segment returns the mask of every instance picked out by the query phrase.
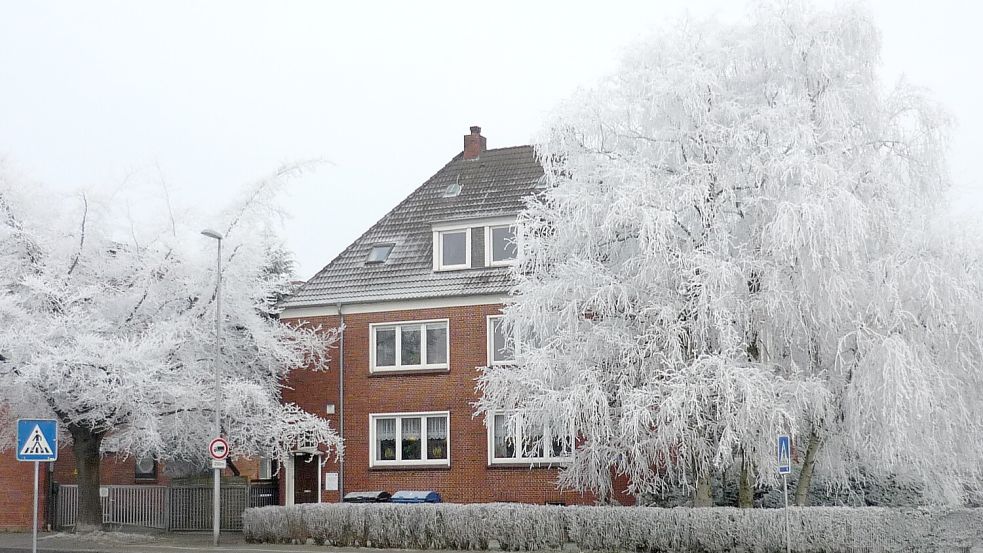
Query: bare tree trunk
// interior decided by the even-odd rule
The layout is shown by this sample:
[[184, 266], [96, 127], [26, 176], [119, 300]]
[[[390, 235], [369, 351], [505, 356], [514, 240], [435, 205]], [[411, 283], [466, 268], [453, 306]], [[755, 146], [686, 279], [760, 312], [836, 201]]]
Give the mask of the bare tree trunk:
[[73, 438], [73, 450], [76, 460], [78, 492], [78, 508], [76, 532], [90, 532], [102, 529], [103, 517], [99, 494], [100, 486], [100, 448], [103, 435], [84, 428], [69, 425], [69, 430]]
[[694, 494], [693, 507], [712, 507], [713, 505], [712, 489], [710, 475], [697, 473], [697, 480]]
[[816, 456], [821, 444], [821, 442], [814, 429], [810, 434], [807, 449], [795, 491], [794, 498], [794, 504], [797, 506], [807, 506], [809, 499], [808, 495], [814, 470]]
[[739, 489], [738, 506], [741, 508], [753, 508], [753, 468], [747, 456], [742, 451], [742, 459], [741, 470], [739, 480]]

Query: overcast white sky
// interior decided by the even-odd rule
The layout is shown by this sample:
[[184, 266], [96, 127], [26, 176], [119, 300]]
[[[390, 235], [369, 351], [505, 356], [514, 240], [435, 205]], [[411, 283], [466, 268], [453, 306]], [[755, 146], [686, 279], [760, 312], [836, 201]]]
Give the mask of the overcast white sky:
[[[0, 0], [0, 158], [26, 176], [67, 190], [80, 187], [114, 189], [136, 180], [155, 181], [162, 175], [175, 202], [207, 208], [220, 204], [242, 185], [290, 161], [312, 158], [331, 160], [292, 184], [283, 203], [292, 216], [284, 228], [287, 245], [297, 254], [299, 277], [309, 278], [367, 228], [462, 149], [462, 138], [471, 124], [481, 125], [490, 148], [529, 143], [555, 103], [616, 67], [621, 49], [650, 30], [686, 14], [736, 20], [745, 14], [745, 4], [733, 1], [545, 2], [149, 2], [31, 2]], [[982, 4], [976, 1], [876, 1], [868, 5], [882, 29], [885, 75], [892, 80], [903, 73], [912, 81], [930, 88], [958, 121], [951, 157], [956, 185], [954, 209], [963, 214], [983, 214], [983, 179], [973, 163], [981, 153], [983, 121]]]

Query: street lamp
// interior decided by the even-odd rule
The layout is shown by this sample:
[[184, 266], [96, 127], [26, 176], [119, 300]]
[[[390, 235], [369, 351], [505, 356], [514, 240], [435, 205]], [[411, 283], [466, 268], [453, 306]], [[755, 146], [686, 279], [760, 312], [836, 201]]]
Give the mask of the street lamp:
[[[217, 261], [215, 298], [216, 302], [215, 349], [214, 370], [215, 374], [214, 385], [214, 429], [216, 438], [221, 437], [220, 415], [221, 411], [221, 392], [220, 369], [221, 347], [221, 307], [222, 303], [221, 288], [222, 234], [210, 229], [204, 229], [201, 234], [217, 241]], [[220, 487], [221, 469], [213, 468], [213, 545], [218, 547], [220, 530]]]

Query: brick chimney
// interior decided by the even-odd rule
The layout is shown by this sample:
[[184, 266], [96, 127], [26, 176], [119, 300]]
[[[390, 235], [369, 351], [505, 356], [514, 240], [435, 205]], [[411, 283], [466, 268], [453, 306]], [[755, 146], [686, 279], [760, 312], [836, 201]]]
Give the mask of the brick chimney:
[[470, 134], [464, 136], [464, 150], [463, 159], [475, 159], [479, 157], [481, 153], [487, 149], [486, 144], [486, 138], [480, 134], [482, 129], [478, 126], [470, 126]]

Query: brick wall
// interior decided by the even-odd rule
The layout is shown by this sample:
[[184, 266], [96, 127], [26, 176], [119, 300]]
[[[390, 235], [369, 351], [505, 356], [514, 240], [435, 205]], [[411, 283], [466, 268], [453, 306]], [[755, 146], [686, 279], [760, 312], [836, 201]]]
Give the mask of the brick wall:
[[[561, 502], [569, 504], [594, 503], [593, 495], [556, 490], [556, 468], [488, 467], [487, 435], [484, 418], [473, 418], [474, 384], [480, 372], [475, 368], [487, 364], [487, 315], [499, 314], [499, 304], [390, 312], [345, 315], [345, 460], [344, 491], [397, 490], [436, 490], [449, 502], [478, 502], [513, 501], [530, 503]], [[369, 468], [369, 415], [375, 413], [424, 412], [450, 411], [450, 466], [424, 469]], [[400, 321], [449, 319], [449, 372], [434, 374], [369, 374], [369, 324]], [[283, 398], [325, 418], [338, 428], [339, 414], [327, 416], [324, 409], [329, 402], [338, 405], [339, 376], [338, 353], [336, 349], [331, 356], [331, 370], [325, 372], [295, 371], [287, 382]], [[339, 325], [339, 317], [333, 316], [287, 320], [291, 324], [305, 323], [330, 328]], [[340, 494], [321, 490], [322, 501], [337, 501]], [[338, 465], [328, 461], [322, 472], [338, 472]], [[631, 497], [619, 496], [619, 502], [631, 504]]]
[[[33, 483], [34, 462], [17, 462], [13, 448], [0, 454], [0, 531], [30, 531], [32, 523]], [[39, 527], [44, 525], [44, 509], [46, 500], [47, 480], [47, 463], [41, 463], [40, 468], [39, 499]]]

